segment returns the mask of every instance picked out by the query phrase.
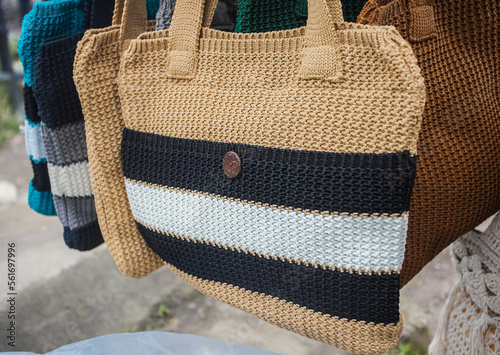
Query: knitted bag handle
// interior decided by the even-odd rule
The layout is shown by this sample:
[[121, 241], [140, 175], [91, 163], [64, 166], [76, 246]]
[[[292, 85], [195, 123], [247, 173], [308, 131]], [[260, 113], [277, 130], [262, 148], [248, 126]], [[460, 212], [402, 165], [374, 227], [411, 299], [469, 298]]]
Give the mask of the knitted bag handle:
[[112, 26], [117, 26], [121, 25], [122, 18], [123, 16], [124, 4], [125, 0], [116, 0], [113, 14], [112, 22]]
[[[304, 54], [299, 72], [299, 79], [315, 79], [335, 81], [341, 77], [342, 71], [341, 59], [336, 31], [336, 25], [344, 23], [340, 0], [308, 0], [308, 17], [304, 40]], [[183, 79], [190, 79], [195, 76], [198, 58], [198, 52], [201, 28], [209, 26], [217, 0], [178, 0], [175, 7], [174, 14], [169, 32], [170, 44], [168, 55], [167, 73], [170, 78]], [[131, 40], [137, 38], [139, 34], [145, 31], [146, 17], [145, 0], [120, 0], [125, 2], [122, 24], [122, 38], [123, 48], [127, 48]]]
[[[128, 47], [131, 41], [136, 38], [142, 33], [146, 31], [147, 18], [146, 5], [145, 0], [116, 0], [112, 24], [121, 26], [120, 40], [121, 52], [125, 51]], [[203, 27], [209, 27], [212, 21], [218, 1], [219, 0], [206, 0], [206, 7], [203, 12]]]
[[390, 2], [378, 0], [369, 0], [358, 17], [357, 22], [363, 24], [390, 25], [393, 17], [407, 12], [408, 16], [408, 40], [413, 43], [425, 41], [437, 37], [437, 31], [435, 9], [435, 0], [395, 0]]

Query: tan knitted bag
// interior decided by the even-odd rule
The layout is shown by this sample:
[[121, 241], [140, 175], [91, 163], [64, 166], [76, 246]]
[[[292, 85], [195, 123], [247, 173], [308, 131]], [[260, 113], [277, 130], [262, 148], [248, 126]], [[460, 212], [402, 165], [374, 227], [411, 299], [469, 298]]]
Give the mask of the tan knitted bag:
[[340, 0], [310, 0], [308, 25], [303, 28], [259, 34], [225, 33], [205, 26], [214, 9], [214, 0], [177, 0], [171, 29], [147, 33], [144, 0], [127, 0], [123, 19], [124, 51], [118, 82], [123, 118], [122, 161], [128, 197], [137, 226], [145, 241], [177, 275], [204, 293], [294, 332], [361, 354], [383, 353], [396, 345], [402, 329], [399, 307], [399, 270], [402, 266], [410, 197], [415, 173], [416, 145], [425, 98], [424, 83], [410, 47], [393, 27], [375, 27], [343, 22]]
[[[132, 277], [142, 277], [159, 268], [162, 264], [160, 259], [146, 244], [136, 228], [126, 195], [120, 156], [120, 142], [124, 126], [121, 114], [121, 110], [116, 81], [118, 73], [121, 54], [120, 49], [121, 22], [124, 2], [117, 0], [112, 26], [102, 29], [88, 30], [78, 45], [74, 66], [74, 81], [77, 88], [84, 115], [91, 178], [99, 224], [106, 244], [119, 269], [125, 274]], [[154, 23], [150, 23], [149, 27], [154, 30]]]

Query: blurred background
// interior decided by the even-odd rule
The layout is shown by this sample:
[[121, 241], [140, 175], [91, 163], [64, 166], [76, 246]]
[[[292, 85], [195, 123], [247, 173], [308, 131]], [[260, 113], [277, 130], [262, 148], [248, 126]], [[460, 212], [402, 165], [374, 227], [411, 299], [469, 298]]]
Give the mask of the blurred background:
[[[16, 242], [18, 296], [17, 301], [17, 350], [45, 353], [63, 345], [106, 334], [148, 331], [163, 331], [194, 334], [288, 354], [343, 354], [347, 353], [281, 329], [201, 294], [172, 274], [167, 268], [163, 268], [142, 279], [131, 279], [121, 274], [104, 245], [92, 251], [84, 253], [68, 249], [63, 240], [63, 229], [57, 217], [42, 216], [29, 209], [27, 202], [27, 189], [32, 173], [20, 128], [24, 117], [22, 99], [22, 67], [16, 51], [22, 16], [29, 11], [33, 3], [28, 0], [0, 0], [0, 47], [1, 55], [0, 90], [0, 275], [7, 275], [7, 243]], [[399, 345], [391, 354], [425, 354], [435, 331], [440, 312], [448, 292], [457, 278], [447, 248], [402, 290], [401, 307], [405, 323], [405, 329]], [[3, 300], [0, 304], [0, 323], [3, 330], [7, 323], [7, 303]], [[10, 351], [5, 342], [0, 342], [0, 351]], [[4, 296], [7, 291], [7, 282], [1, 281]]]

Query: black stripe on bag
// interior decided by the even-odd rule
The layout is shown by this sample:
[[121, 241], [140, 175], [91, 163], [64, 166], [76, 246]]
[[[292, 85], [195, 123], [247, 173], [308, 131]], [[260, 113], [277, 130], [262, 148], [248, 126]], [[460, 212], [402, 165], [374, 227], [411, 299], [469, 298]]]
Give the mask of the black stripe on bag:
[[289, 301], [317, 312], [346, 319], [386, 324], [399, 322], [399, 273], [388, 274], [384, 273], [370, 275], [322, 269], [274, 259], [268, 259], [250, 254], [229, 250], [198, 242], [196, 243], [152, 231], [137, 222], [138, 229], [149, 247], [161, 257], [164, 261], [189, 274], [203, 279], [238, 286], [250, 291], [263, 293], [284, 300]]
[[38, 191], [50, 191], [51, 189], [48, 171], [47, 164], [46, 162], [41, 162], [37, 163], [30, 159], [32, 167], [33, 173], [32, 187]]
[[38, 107], [34, 96], [32, 87], [25, 85], [23, 88], [23, 93], [25, 112], [26, 118], [33, 123], [39, 123], [41, 120], [38, 114]]
[[67, 227], [64, 227], [63, 237], [66, 244], [69, 248], [75, 249], [81, 251], [87, 251], [95, 248], [100, 245], [104, 242], [99, 225], [97, 221], [88, 224], [75, 229], [71, 229]]
[[52, 129], [66, 125], [75, 122], [84, 120], [84, 118], [78, 94], [73, 79], [73, 65], [77, 44], [83, 36], [83, 32], [72, 36], [67, 36], [50, 40], [41, 44], [36, 57], [34, 74], [34, 92], [39, 108], [39, 113], [44, 123], [48, 128]]
[[[408, 151], [382, 154], [350, 153], [332, 153], [279, 149], [241, 144], [232, 144], [174, 138], [124, 129], [122, 144], [122, 158], [124, 174], [127, 178], [165, 186], [187, 189], [273, 205], [321, 211], [356, 213], [379, 213], [398, 214], [408, 211], [416, 166], [416, 156], [412, 157]], [[223, 172], [222, 165], [223, 155], [230, 150], [236, 152], [242, 160], [242, 171], [235, 179], [229, 179]]]

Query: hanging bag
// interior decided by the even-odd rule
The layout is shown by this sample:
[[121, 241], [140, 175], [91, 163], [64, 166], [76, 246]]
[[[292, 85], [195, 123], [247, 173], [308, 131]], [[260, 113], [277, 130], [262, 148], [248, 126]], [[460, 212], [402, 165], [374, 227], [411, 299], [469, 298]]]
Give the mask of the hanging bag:
[[455, 240], [481, 223], [500, 209], [500, 97], [500, 2], [496, 0], [483, 0], [480, 6], [474, 0], [369, 0], [358, 19], [358, 22], [379, 26], [394, 25], [401, 34], [411, 45], [425, 78], [427, 97], [418, 144], [418, 169], [410, 211], [409, 227], [405, 258], [401, 275], [402, 286], [412, 279], [425, 265]]
[[43, 141], [47, 155], [47, 164], [56, 212], [64, 228], [64, 239], [68, 247], [83, 251], [90, 250], [101, 244], [103, 240], [98, 224], [88, 164], [83, 115], [79, 99], [73, 80], [73, 65], [76, 48], [86, 29], [110, 26], [115, 0], [87, 0], [83, 28], [81, 33], [48, 40], [40, 44], [35, 61], [33, 92], [38, 106]]
[[25, 85], [23, 91], [25, 110], [25, 124], [24, 128], [26, 148], [33, 169], [33, 179], [29, 182], [28, 197], [28, 203], [31, 209], [41, 214], [51, 216], [56, 215], [50, 183], [47, 165], [47, 155], [41, 132], [41, 120], [38, 114], [38, 106], [33, 93], [33, 86], [35, 73], [34, 64], [40, 43], [48, 39], [76, 33], [82, 29], [84, 14], [84, 0], [49, 0], [35, 2], [31, 11], [24, 17], [17, 47], [20, 59], [23, 65], [23, 71]]
[[206, 28], [215, 1], [178, 0], [170, 30], [145, 33], [146, 17], [143, 0], [127, 0], [123, 20], [125, 51], [121, 64], [118, 82], [124, 126], [121, 155], [128, 197], [137, 227], [147, 243], [177, 275], [204, 293], [294, 332], [361, 354], [383, 353], [396, 345], [403, 326], [399, 311], [399, 271], [402, 266], [411, 193], [415, 174], [416, 146], [425, 97], [424, 84], [411, 49], [393, 27], [375, 27], [343, 22], [340, 1], [310, 0], [307, 27], [277, 32], [253, 34], [228, 33]]
[[[92, 188], [94, 193], [96, 210], [101, 231], [106, 244], [119, 269], [125, 274], [132, 277], [142, 277], [161, 267], [161, 259], [151, 251], [138, 232], [132, 216], [126, 195], [123, 175], [121, 167], [120, 146], [123, 124], [116, 80], [121, 56], [120, 45], [121, 24], [123, 9], [123, 0], [117, 0], [113, 17], [113, 26], [102, 29], [92, 29], [87, 31], [78, 45], [74, 64], [74, 80], [80, 100], [85, 122], [86, 140]], [[148, 9], [155, 8], [150, 3], [155, 2], [158, 9], [157, 0], [147, 0]], [[149, 29], [154, 29], [154, 22], [149, 22]], [[148, 18], [156, 14], [148, 10]]]

